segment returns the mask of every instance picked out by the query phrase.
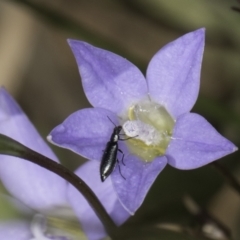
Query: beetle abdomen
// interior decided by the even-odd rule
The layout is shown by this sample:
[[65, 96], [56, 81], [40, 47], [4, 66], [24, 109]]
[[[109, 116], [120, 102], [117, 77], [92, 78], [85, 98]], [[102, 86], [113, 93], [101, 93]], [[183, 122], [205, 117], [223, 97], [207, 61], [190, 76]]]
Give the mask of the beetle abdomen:
[[103, 155], [101, 162], [100, 169], [100, 173], [102, 182], [111, 174], [115, 167], [117, 160], [118, 144], [116, 143], [108, 142], [104, 152]]

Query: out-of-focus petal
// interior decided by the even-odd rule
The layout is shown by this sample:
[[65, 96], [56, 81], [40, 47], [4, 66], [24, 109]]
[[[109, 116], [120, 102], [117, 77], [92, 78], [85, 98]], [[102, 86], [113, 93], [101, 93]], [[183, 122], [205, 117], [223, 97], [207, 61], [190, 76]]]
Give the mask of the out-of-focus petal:
[[125, 110], [133, 103], [140, 99], [144, 98], [147, 94], [147, 88], [146, 81], [143, 75], [137, 67], [127, 60], [120, 56], [111, 52], [93, 46], [84, 42], [73, 40], [68, 40], [69, 44], [73, 52], [77, 62], [82, 80], [84, 91], [90, 103], [95, 107], [102, 107], [118, 114]]
[[31, 239], [32, 235], [30, 231], [30, 223], [25, 222], [21, 221], [11, 221], [9, 222], [0, 222], [0, 239], [3, 240], [27, 240]]
[[[46, 209], [46, 208], [64, 204], [66, 200], [66, 182], [55, 174], [34, 164], [18, 158], [4, 155], [0, 155], [0, 177], [4, 185], [11, 194], [28, 206], [34, 209]], [[37, 132], [29, 120], [11, 96], [7, 93], [5, 89], [1, 87], [0, 92], [0, 133], [4, 134], [16, 140], [34, 150], [56, 161], [58, 160], [54, 154]]]
[[27, 206], [17, 199], [7, 194], [0, 193], [0, 204], [1, 208], [5, 208], [6, 207], [10, 213], [16, 215], [20, 216], [21, 215], [26, 216], [30, 216], [34, 214], [35, 212], [35, 211]]
[[[124, 162], [125, 166], [120, 162], [119, 166], [117, 166], [112, 174], [112, 181], [115, 189], [118, 195], [120, 201], [124, 207], [129, 213], [129, 214], [133, 215], [140, 206], [144, 200], [150, 188], [158, 175], [163, 169], [166, 165], [167, 161], [166, 157], [158, 157], [151, 163], [146, 163], [140, 160], [135, 156], [130, 154], [130, 155], [124, 157]], [[121, 172], [123, 176], [122, 177], [119, 171], [119, 167], [120, 165]]]
[[[83, 179], [94, 192], [114, 221], [118, 226], [128, 219], [129, 215], [122, 206], [118, 200], [118, 198], [113, 188], [111, 178], [106, 179], [104, 182], [101, 182], [100, 177], [100, 164], [95, 161], [89, 161], [80, 167], [75, 173]], [[85, 199], [73, 186], [69, 185], [68, 190], [68, 195], [69, 201], [81, 223], [82, 227], [86, 234], [89, 240], [98, 240], [106, 236], [105, 230], [102, 224], [94, 212]]]
[[200, 29], [187, 34], [168, 44], [156, 53], [150, 62], [147, 71], [147, 78], [149, 89], [151, 99], [165, 106], [166, 108], [175, 119], [182, 114], [190, 111], [195, 103], [198, 95], [200, 82], [200, 74], [204, 45], [204, 39], [205, 33], [204, 29]]
[[114, 126], [112, 122], [107, 118], [109, 117], [117, 126], [117, 119], [116, 115], [108, 110], [100, 108], [90, 108], [86, 109], [80, 110], [70, 115], [64, 122], [53, 129], [48, 137], [49, 141], [58, 146], [69, 149], [91, 160], [101, 160], [103, 153], [107, 143], [108, 142], [113, 131]]
[[204, 118], [197, 114], [193, 113], [188, 113], [181, 116], [177, 121], [173, 132], [173, 136], [169, 146], [166, 153], [170, 165], [176, 168], [181, 169], [194, 169], [200, 167], [220, 158], [233, 152], [237, 150], [237, 147], [232, 143], [218, 133]]

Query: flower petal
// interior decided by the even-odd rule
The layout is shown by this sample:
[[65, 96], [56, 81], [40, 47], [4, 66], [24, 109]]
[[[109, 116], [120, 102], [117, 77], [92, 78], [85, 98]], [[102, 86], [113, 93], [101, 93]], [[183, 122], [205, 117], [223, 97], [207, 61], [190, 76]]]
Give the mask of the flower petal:
[[[75, 173], [83, 179], [87, 184], [94, 192], [102, 203], [105, 208], [112, 218], [117, 225], [121, 224], [129, 218], [129, 214], [125, 211], [120, 203], [116, 194], [113, 188], [112, 183], [110, 177], [103, 182], [101, 182], [99, 168], [100, 170], [100, 164], [95, 161], [88, 161], [78, 169]], [[90, 240], [96, 240], [101, 239], [106, 236], [105, 230], [101, 222], [85, 199], [73, 186], [69, 185], [68, 189], [68, 193], [69, 201], [80, 221], [84, 231]]]
[[30, 223], [20, 221], [2, 222], [1, 220], [0, 225], [0, 239], [5, 240], [27, 240], [31, 239], [32, 235], [30, 231]]
[[218, 133], [203, 117], [197, 114], [193, 113], [188, 113], [181, 116], [177, 121], [174, 130], [172, 139], [166, 153], [170, 165], [176, 168], [181, 169], [194, 169], [205, 165], [209, 163], [233, 152], [237, 150], [236, 146]]
[[168, 111], [175, 119], [182, 114], [190, 111], [195, 103], [198, 95], [200, 82], [200, 74], [204, 45], [204, 39], [205, 33], [204, 29], [199, 29], [199, 30], [189, 33], [168, 44], [155, 54], [149, 64], [147, 71], [147, 78], [151, 99], [165, 106]]
[[83, 87], [86, 95], [90, 103], [95, 107], [99, 107], [104, 108], [116, 113], [120, 113], [128, 108], [133, 103], [137, 100], [141, 99], [147, 95], [147, 88], [146, 81], [143, 75], [137, 67], [127, 60], [120, 56], [111, 52], [93, 46], [84, 42], [73, 40], [69, 40], [69, 44], [72, 50], [77, 62], [82, 80]]
[[[120, 201], [124, 207], [129, 213], [129, 214], [133, 215], [140, 206], [144, 200], [147, 193], [158, 175], [163, 169], [166, 165], [167, 161], [166, 157], [159, 157], [155, 159], [152, 163], [146, 163], [138, 159], [137, 157], [130, 154], [130, 155], [124, 157], [124, 162], [125, 166], [121, 164], [117, 166], [112, 174], [112, 181], [115, 189], [118, 195]], [[119, 168], [120, 167], [123, 176], [121, 176]]]
[[[34, 164], [18, 158], [4, 155], [0, 155], [0, 177], [4, 185], [13, 196], [32, 208], [37, 209], [41, 209], [51, 207], [54, 205], [62, 205], [66, 199], [66, 182], [55, 174], [45, 169]], [[11, 96], [7, 93], [5, 89], [1, 87], [0, 92], [0, 133], [4, 134], [18, 141], [32, 149], [56, 161], [58, 160], [54, 154], [37, 132], [31, 123]]]
[[84, 157], [92, 160], [96, 160], [100, 161], [102, 157], [107, 142], [108, 142], [113, 131], [114, 126], [110, 119], [117, 125], [117, 119], [116, 115], [109, 111], [105, 109], [99, 108], [89, 108], [87, 109], [80, 110], [72, 114], [61, 124], [53, 129], [48, 137], [49, 141], [58, 146], [69, 149]]

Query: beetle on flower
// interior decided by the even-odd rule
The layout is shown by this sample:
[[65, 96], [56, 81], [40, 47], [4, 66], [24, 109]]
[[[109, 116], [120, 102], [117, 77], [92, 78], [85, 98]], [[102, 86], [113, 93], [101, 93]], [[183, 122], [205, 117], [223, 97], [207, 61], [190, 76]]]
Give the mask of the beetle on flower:
[[138, 68], [127, 60], [113, 53], [93, 46], [84, 42], [73, 40], [68, 40], [78, 65], [84, 90], [89, 102], [95, 107], [77, 111], [71, 115], [51, 132], [48, 138], [51, 142], [61, 147], [67, 148], [91, 160], [101, 161], [102, 152], [111, 135], [113, 127], [106, 117], [110, 117], [116, 125], [122, 125], [126, 135], [130, 137], [138, 136], [120, 145], [125, 155], [124, 161], [126, 165], [122, 170], [126, 181], [122, 177], [116, 167], [112, 174], [111, 178], [119, 199], [126, 210], [132, 215], [139, 208], [152, 184], [167, 163], [178, 169], [193, 169], [198, 168], [218, 159], [237, 150], [236, 146], [218, 133], [202, 116], [190, 112], [197, 99], [199, 91], [201, 66], [204, 47], [205, 29], [200, 29], [189, 33], [166, 45], [153, 56], [148, 66], [145, 78]]

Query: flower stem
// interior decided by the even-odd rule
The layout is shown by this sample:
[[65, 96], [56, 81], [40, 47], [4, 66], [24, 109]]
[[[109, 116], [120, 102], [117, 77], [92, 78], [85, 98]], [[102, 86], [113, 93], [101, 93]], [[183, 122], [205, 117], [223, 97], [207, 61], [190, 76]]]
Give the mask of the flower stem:
[[21, 158], [27, 160], [40, 166], [56, 174], [64, 179], [74, 186], [85, 198], [93, 209], [105, 227], [107, 232], [112, 238], [116, 237], [117, 227], [95, 194], [82, 179], [75, 174], [71, 171], [62, 165], [28, 148], [20, 143], [0, 133], [0, 154], [9, 155]]
[[237, 180], [228, 169], [218, 162], [216, 161], [211, 164], [221, 173], [221, 174], [227, 181], [238, 193], [239, 195], [240, 193], [240, 184]]

